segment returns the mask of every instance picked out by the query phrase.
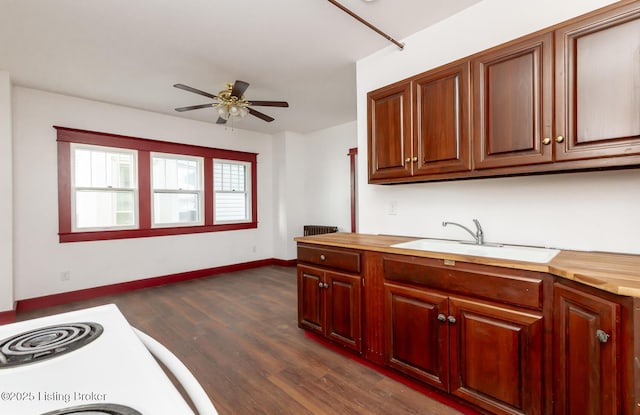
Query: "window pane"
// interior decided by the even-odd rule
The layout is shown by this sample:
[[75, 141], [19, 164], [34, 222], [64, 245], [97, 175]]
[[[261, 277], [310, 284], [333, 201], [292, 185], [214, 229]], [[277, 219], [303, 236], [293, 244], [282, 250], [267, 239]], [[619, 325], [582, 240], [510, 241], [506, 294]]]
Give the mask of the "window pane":
[[200, 164], [198, 160], [192, 160], [176, 158], [153, 157], [153, 189], [200, 190]]
[[214, 189], [215, 193], [214, 198], [215, 203], [214, 208], [214, 223], [231, 222], [245, 222], [250, 220], [250, 215], [248, 206], [250, 202], [250, 198], [247, 184], [249, 168], [247, 163], [228, 161], [214, 160]]
[[242, 164], [227, 163], [221, 162], [216, 162], [214, 165], [214, 189], [217, 191], [234, 191], [243, 192], [245, 191], [246, 171], [246, 166]]
[[76, 192], [75, 197], [76, 228], [84, 228], [124, 226], [134, 226], [134, 191], [105, 191], [81, 190]]
[[216, 193], [215, 198], [215, 221], [219, 222], [232, 221], [243, 221], [248, 219], [247, 214], [247, 200], [245, 193]]
[[199, 203], [199, 193], [154, 193], [154, 224], [185, 223], [196, 223], [200, 221], [198, 213], [200, 203]]
[[108, 187], [121, 188], [134, 188], [134, 155], [131, 153], [122, 153], [115, 151], [107, 151], [84, 148], [75, 149], [74, 179], [76, 187], [97, 187], [104, 188]]

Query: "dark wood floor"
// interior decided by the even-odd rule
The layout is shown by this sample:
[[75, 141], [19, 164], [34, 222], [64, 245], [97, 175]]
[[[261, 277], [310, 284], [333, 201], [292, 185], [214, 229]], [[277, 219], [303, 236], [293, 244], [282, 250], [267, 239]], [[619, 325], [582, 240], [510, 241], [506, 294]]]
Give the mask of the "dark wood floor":
[[192, 371], [210, 396], [221, 415], [292, 414], [296, 415], [315, 414], [397, 414], [452, 415], [461, 413], [375, 371], [325, 347], [310, 339], [297, 327], [296, 286], [295, 268], [265, 267], [146, 289], [27, 312], [18, 313], [18, 319], [22, 320], [114, 302], [132, 324], [155, 338], [175, 353]]

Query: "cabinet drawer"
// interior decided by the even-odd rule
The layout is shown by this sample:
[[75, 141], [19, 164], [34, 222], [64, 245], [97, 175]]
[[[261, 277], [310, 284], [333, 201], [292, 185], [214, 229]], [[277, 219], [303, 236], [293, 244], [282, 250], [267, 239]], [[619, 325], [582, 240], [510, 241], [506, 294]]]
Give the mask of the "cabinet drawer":
[[341, 270], [353, 273], [360, 273], [360, 253], [356, 251], [316, 246], [302, 245], [298, 245], [297, 250], [297, 258], [299, 262], [303, 262]]
[[543, 277], [538, 278], [535, 273], [522, 271], [511, 270], [495, 267], [483, 267], [475, 265], [465, 264], [450, 266], [438, 264], [432, 261], [412, 257], [400, 258], [385, 257], [383, 261], [384, 279], [410, 284], [426, 286], [430, 288], [468, 295], [523, 307], [541, 309], [543, 302]]

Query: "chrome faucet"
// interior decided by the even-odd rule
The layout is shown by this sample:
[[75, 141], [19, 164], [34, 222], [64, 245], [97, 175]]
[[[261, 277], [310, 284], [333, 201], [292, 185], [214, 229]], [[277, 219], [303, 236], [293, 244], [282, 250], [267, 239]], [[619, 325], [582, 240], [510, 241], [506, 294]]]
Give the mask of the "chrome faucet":
[[454, 225], [459, 227], [465, 230], [472, 235], [475, 241], [475, 244], [480, 245], [484, 245], [484, 237], [482, 227], [477, 219], [472, 219], [476, 227], [476, 231], [475, 233], [468, 228], [460, 224], [453, 222], [445, 222], [447, 221], [442, 222], [442, 226], [445, 227], [448, 225]]

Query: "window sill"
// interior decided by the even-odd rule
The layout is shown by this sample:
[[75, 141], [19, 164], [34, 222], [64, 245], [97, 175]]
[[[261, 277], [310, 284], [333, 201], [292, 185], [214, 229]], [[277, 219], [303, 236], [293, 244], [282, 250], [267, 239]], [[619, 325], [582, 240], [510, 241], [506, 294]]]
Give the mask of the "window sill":
[[80, 242], [117, 239], [138, 238], [161, 236], [189, 234], [247, 229], [257, 228], [257, 222], [246, 222], [244, 223], [225, 224], [215, 225], [170, 227], [142, 229], [112, 230], [83, 232], [59, 233], [59, 243], [76, 242]]

